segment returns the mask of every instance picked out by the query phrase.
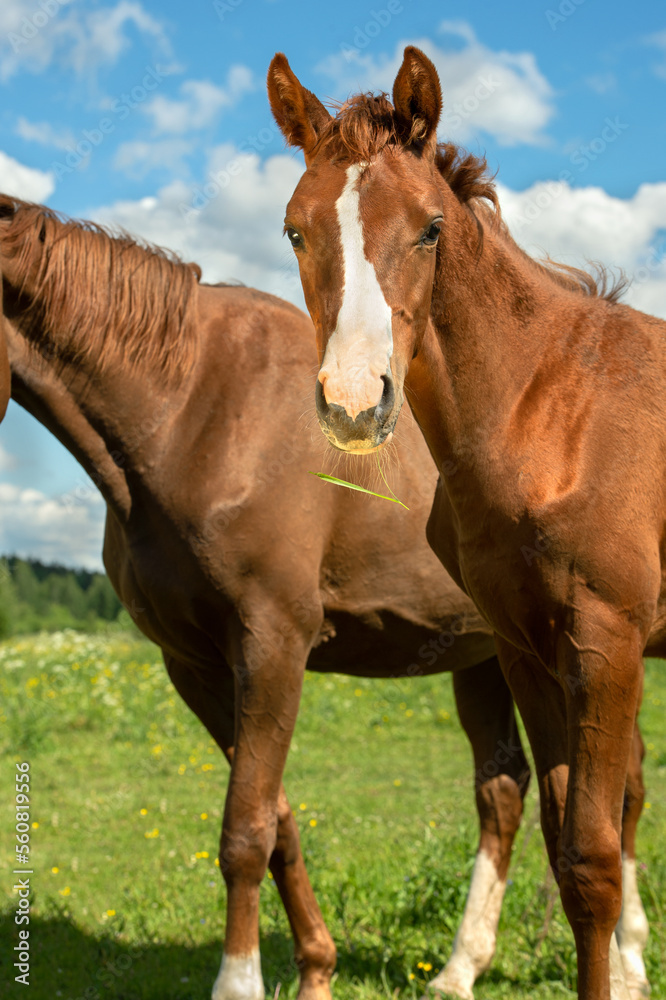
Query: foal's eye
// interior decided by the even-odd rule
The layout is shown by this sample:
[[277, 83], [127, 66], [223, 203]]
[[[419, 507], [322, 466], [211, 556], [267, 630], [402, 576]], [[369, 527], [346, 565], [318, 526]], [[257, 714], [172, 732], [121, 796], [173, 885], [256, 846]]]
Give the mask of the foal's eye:
[[287, 227], [285, 231], [290, 242], [293, 248], [298, 249], [302, 248], [303, 244], [303, 240], [300, 234], [296, 230], [291, 227]]
[[421, 244], [429, 246], [436, 244], [441, 230], [441, 225], [438, 223], [433, 223], [423, 235], [421, 239]]

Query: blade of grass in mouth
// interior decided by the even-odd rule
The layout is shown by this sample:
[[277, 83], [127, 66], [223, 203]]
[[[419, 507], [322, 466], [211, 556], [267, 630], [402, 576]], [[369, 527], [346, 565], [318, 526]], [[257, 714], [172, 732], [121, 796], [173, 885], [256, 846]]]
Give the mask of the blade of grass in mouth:
[[[309, 473], [319, 478], [324, 481], [368, 494], [398, 504], [408, 511], [410, 509], [395, 496], [387, 496], [374, 492], [363, 487], [324, 473], [313, 472], [309, 470]], [[385, 478], [378, 461], [379, 471], [390, 492], [392, 491]]]

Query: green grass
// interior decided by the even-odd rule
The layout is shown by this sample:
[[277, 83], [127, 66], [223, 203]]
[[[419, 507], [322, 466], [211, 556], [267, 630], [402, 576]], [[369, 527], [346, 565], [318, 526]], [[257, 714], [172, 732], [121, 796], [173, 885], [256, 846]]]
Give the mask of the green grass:
[[[2, 997], [28, 996], [35, 1000], [206, 1000], [218, 969], [224, 930], [224, 890], [215, 860], [227, 779], [226, 763], [205, 732], [173, 692], [155, 647], [118, 634], [89, 636], [65, 632], [0, 644], [1, 841], [0, 976]], [[411, 1000], [447, 958], [464, 903], [476, 840], [471, 754], [456, 719], [450, 676], [374, 682], [345, 677], [308, 675], [285, 784], [300, 825], [305, 857], [320, 904], [340, 952], [333, 994], [340, 1000], [395, 996]], [[478, 1000], [574, 997], [575, 967], [572, 937], [549, 876], [538, 823], [536, 796], [531, 790], [517, 840], [495, 963], [475, 988]], [[666, 996], [666, 750], [663, 722], [666, 699], [666, 667], [657, 661], [648, 664], [642, 726], [649, 749], [645, 767], [648, 801], [639, 832], [641, 892], [652, 928], [646, 959], [655, 1000]], [[32, 888], [30, 993], [14, 982], [12, 947], [15, 942], [13, 876], [14, 762], [29, 761], [32, 775], [31, 810]], [[281, 998], [295, 998], [297, 986], [288, 927], [273, 881], [267, 878], [262, 890], [262, 959], [268, 995], [281, 983]]]

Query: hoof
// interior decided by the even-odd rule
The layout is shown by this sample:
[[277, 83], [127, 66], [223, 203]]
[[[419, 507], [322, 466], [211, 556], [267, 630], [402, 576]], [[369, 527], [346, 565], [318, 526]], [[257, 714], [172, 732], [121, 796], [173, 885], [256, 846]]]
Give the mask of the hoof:
[[647, 979], [643, 980], [633, 980], [625, 973], [628, 989], [631, 1000], [646, 1000], [650, 997], [651, 991], [651, 987]]
[[426, 996], [421, 1000], [433, 1000], [433, 997], [439, 998], [450, 997], [460, 1000], [474, 1000], [474, 995], [471, 986], [468, 981], [468, 977], [463, 974], [457, 974], [456, 970], [452, 970], [447, 967], [428, 984]]
[[651, 988], [647, 978], [641, 952], [637, 950], [621, 949], [620, 953], [626, 982], [631, 1000], [645, 1000], [650, 996]]
[[332, 995], [330, 985], [326, 984], [302, 984], [297, 995], [297, 1000], [332, 1000]]

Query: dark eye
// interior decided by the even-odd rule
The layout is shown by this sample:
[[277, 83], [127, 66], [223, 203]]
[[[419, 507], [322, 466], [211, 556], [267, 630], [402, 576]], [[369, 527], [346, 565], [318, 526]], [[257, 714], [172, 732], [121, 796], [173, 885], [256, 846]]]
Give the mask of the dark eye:
[[293, 248], [298, 249], [303, 248], [303, 241], [302, 237], [294, 228], [290, 227], [286, 227], [285, 231], [288, 238]]
[[440, 223], [434, 223], [426, 230], [421, 239], [421, 244], [423, 245], [430, 246], [436, 244], [440, 233], [441, 227]]

